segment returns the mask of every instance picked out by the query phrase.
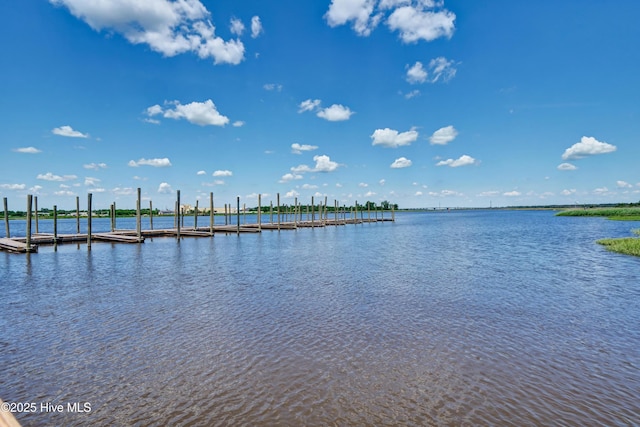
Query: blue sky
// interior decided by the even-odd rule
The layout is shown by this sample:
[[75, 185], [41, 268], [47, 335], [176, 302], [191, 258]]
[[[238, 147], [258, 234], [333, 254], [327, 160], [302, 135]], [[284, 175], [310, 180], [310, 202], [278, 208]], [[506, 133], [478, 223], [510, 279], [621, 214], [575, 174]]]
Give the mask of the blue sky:
[[104, 0], [98, 4], [84, 0], [32, 0], [0, 3], [2, 50], [1, 69], [0, 196], [8, 198], [10, 209], [23, 209], [26, 194], [38, 195], [40, 207], [74, 208], [77, 195], [84, 204], [90, 191], [96, 207], [135, 207], [136, 187], [159, 208], [172, 208], [178, 188], [185, 203], [206, 202], [213, 191], [216, 205], [235, 202], [236, 195], [249, 206], [255, 206], [260, 192], [266, 205], [280, 193], [282, 203], [307, 202], [314, 196], [345, 203], [389, 200], [403, 207], [468, 207], [625, 202], [640, 201], [640, 28], [636, 21], [640, 8], [638, 1], [622, 0], [609, 4], [593, 0], [537, 1], [325, 0], [310, 1]]

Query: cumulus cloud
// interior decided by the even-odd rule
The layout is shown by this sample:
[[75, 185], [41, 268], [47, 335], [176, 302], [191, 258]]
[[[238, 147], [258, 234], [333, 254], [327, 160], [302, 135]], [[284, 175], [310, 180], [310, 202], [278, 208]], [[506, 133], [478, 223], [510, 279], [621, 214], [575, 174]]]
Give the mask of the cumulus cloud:
[[312, 99], [307, 99], [299, 104], [299, 108], [298, 112], [300, 113], [308, 111], [312, 111], [319, 107], [321, 102], [319, 99], [311, 100]]
[[91, 177], [85, 177], [84, 185], [87, 186], [97, 186], [101, 181], [100, 179]]
[[66, 125], [64, 126], [58, 127], [53, 129], [52, 132], [53, 134], [61, 136], [79, 138], [88, 138], [90, 134], [83, 134], [82, 132], [74, 130], [71, 126]]
[[41, 150], [38, 149], [34, 147], [30, 146], [31, 147], [25, 147], [13, 149], [14, 152], [30, 154], [34, 154], [41, 153]]
[[445, 145], [454, 140], [458, 134], [457, 130], [451, 125], [439, 129], [435, 131], [429, 139], [431, 144], [436, 145]]
[[84, 163], [83, 168], [92, 170], [96, 170], [108, 168], [106, 163], [88, 163], [90, 164], [85, 164]]
[[276, 91], [280, 92], [282, 90], [283, 86], [282, 84], [270, 83], [263, 85], [263, 88], [268, 91]]
[[558, 164], [557, 169], [560, 170], [565, 171], [569, 171], [576, 170], [577, 168], [576, 166], [570, 163], [563, 163], [559, 165]]
[[301, 165], [291, 168], [291, 170], [294, 174], [298, 174], [306, 172], [333, 172], [338, 168], [339, 164], [331, 160], [329, 156], [325, 155], [317, 155], [312, 158], [316, 163], [314, 167], [312, 168], [307, 165]]
[[237, 121], [233, 122], [232, 126], [235, 127], [240, 127], [244, 126], [245, 122], [243, 121]]
[[519, 192], [514, 190], [514, 191], [507, 192], [503, 193], [503, 195], [509, 197], [514, 197], [519, 196], [522, 194]]
[[409, 167], [412, 165], [412, 161], [404, 157], [401, 157], [397, 159], [389, 166], [392, 168], [404, 168]]
[[206, 172], [203, 170], [201, 170], [197, 172], [197, 175], [206, 175]]
[[25, 184], [0, 184], [0, 188], [2, 189], [9, 190], [15, 190], [13, 191], [19, 190], [23, 190], [27, 187], [26, 186]]
[[245, 29], [245, 27], [241, 20], [236, 18], [232, 18], [230, 22], [230, 32], [235, 35], [240, 36], [242, 35]]
[[298, 180], [303, 179], [303, 176], [298, 174], [286, 173], [288, 174], [283, 175], [280, 180], [279, 182], [281, 183], [285, 183], [294, 180]]
[[627, 181], [618, 180], [616, 183], [617, 187], [620, 188], [633, 188], [633, 185], [629, 183], [625, 182]]
[[287, 192], [284, 197], [287, 198], [294, 198], [299, 196], [301, 194], [295, 190], [290, 190], [292, 191]]
[[173, 192], [172, 188], [170, 184], [165, 182], [162, 182], [159, 186], [157, 192], [159, 193], [168, 194]]
[[232, 171], [226, 170], [217, 170], [213, 172], [212, 176], [217, 177], [228, 177], [233, 175]]
[[302, 154], [303, 151], [312, 151], [318, 149], [318, 146], [303, 144], [293, 143], [291, 146], [292, 153], [297, 154]]
[[253, 38], [257, 38], [263, 31], [263, 29], [261, 21], [259, 17], [257, 16], [253, 16], [251, 20], [251, 37]]
[[349, 119], [354, 112], [349, 109], [349, 108], [339, 104], [334, 104], [317, 112], [317, 116], [326, 120], [331, 121], [344, 121]]
[[398, 31], [403, 42], [408, 43], [420, 40], [431, 41], [440, 37], [451, 37], [455, 29], [454, 23], [456, 16], [451, 12], [442, 8], [443, 2], [428, 0], [413, 1], [409, 0], [382, 0], [376, 5], [376, 0], [332, 0], [328, 10], [325, 14], [325, 18], [329, 26], [334, 27], [351, 23], [354, 31], [360, 36], [369, 36], [382, 20], [386, 20], [387, 27], [392, 31]]
[[133, 167], [143, 166], [144, 165], [156, 167], [167, 167], [171, 166], [171, 161], [167, 158], [158, 158], [148, 159], [142, 158], [137, 161], [131, 160], [128, 162], [128, 166]]
[[192, 102], [188, 104], [182, 105], [179, 101], [165, 102], [165, 105], [169, 105], [174, 107], [164, 109], [157, 104], [146, 109], [146, 115], [153, 116], [162, 114], [163, 118], [184, 119], [191, 123], [203, 126], [209, 125], [214, 126], [223, 126], [229, 123], [229, 118], [219, 113], [211, 98], [203, 102]]
[[427, 193], [431, 196], [436, 197], [443, 197], [458, 196], [462, 196], [463, 194], [454, 190], [450, 190], [446, 189], [444, 190], [439, 191], [441, 192], [431, 192]]
[[406, 80], [410, 83], [414, 84], [415, 83], [422, 83], [426, 81], [428, 74], [424, 68], [421, 62], [417, 61], [414, 65], [408, 68], [407, 73]]
[[353, 22], [352, 26], [355, 32], [361, 36], [368, 36], [377, 25], [379, 21], [379, 17], [371, 17], [374, 9], [375, 0], [332, 0], [328, 10], [325, 15], [328, 25], [332, 27], [343, 25], [349, 22]]
[[40, 180], [51, 181], [55, 181], [59, 182], [64, 181], [68, 181], [77, 179], [77, 175], [64, 175], [62, 176], [56, 175], [50, 172], [45, 173], [47, 174], [38, 174], [36, 178]]
[[571, 195], [576, 193], [578, 191], [575, 189], [565, 189], [561, 191], [561, 194], [567, 196]]
[[605, 142], [601, 142], [592, 137], [583, 136], [579, 142], [566, 149], [562, 156], [562, 160], [575, 159], [580, 159], [588, 156], [613, 152], [617, 150], [617, 147], [611, 144]]
[[457, 73], [453, 60], [448, 60], [442, 56], [431, 60], [427, 70], [419, 60], [414, 65], [410, 67], [407, 64], [407, 72], [406, 79], [409, 83], [413, 84], [429, 82], [430, 83], [435, 83], [440, 81], [447, 82], [451, 80]]
[[388, 128], [375, 130], [371, 136], [372, 140], [372, 145], [379, 145], [386, 147], [396, 148], [402, 146], [410, 145], [412, 142], [416, 141], [419, 135], [417, 131], [413, 128], [408, 131], [400, 133], [396, 130]]
[[301, 186], [301, 188], [307, 190], [312, 189], [316, 189], [319, 187], [316, 185], [306, 183]]
[[225, 63], [238, 65], [244, 58], [245, 47], [239, 39], [225, 40], [215, 35], [215, 28], [210, 19], [210, 13], [199, 0], [181, 0], [177, 1], [161, 0], [142, 1], [138, 0], [103, 0], [98, 2], [82, 0], [50, 0], [54, 5], [66, 7], [74, 16], [84, 21], [96, 31], [114, 32], [120, 34], [132, 44], [145, 44], [155, 51], [169, 57], [190, 51], [203, 59], [213, 58], [215, 64]]
[[475, 164], [478, 164], [477, 160], [470, 156], [466, 155], [462, 155], [459, 159], [449, 159], [438, 162], [435, 166], [444, 166], [457, 167]]

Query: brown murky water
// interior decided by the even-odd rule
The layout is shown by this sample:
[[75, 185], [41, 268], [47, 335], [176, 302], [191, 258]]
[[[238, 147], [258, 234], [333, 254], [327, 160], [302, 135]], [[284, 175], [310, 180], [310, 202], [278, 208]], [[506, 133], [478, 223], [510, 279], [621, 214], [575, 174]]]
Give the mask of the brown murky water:
[[[626, 234], [630, 223], [554, 217], [545, 212], [404, 214], [395, 223], [373, 224], [186, 240], [156, 239], [139, 246], [96, 244], [90, 254], [84, 247], [64, 246], [56, 253], [47, 249], [30, 256], [0, 254], [0, 397], [7, 402], [36, 403], [37, 411], [15, 414], [24, 426], [61, 425], [205, 425], [339, 425], [639, 425], [640, 417], [640, 260], [608, 253], [593, 243], [594, 239]], [[80, 412], [68, 403], [90, 403], [90, 411]], [[45, 411], [41, 404], [63, 405], [63, 412]]]

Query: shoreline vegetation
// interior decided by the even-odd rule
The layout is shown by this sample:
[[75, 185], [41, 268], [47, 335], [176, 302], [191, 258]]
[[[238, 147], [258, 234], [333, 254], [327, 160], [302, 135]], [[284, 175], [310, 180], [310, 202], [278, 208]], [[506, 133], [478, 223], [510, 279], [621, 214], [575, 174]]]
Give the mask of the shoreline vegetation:
[[[605, 217], [610, 220], [631, 221], [640, 221], [640, 207], [616, 207], [613, 208], [572, 209], [560, 212], [555, 215], [560, 216], [598, 217]], [[618, 253], [640, 257], [640, 233], [640, 229], [632, 229], [632, 233], [639, 237], [609, 238], [597, 240], [596, 243], [604, 246], [607, 250]]]

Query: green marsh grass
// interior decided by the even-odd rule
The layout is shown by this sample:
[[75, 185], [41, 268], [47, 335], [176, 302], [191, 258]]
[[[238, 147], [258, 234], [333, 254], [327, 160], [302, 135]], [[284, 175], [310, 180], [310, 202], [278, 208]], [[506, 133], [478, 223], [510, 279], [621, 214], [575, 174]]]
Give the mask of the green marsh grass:
[[[611, 238], [599, 240], [596, 242], [606, 247], [608, 250], [619, 253], [637, 256], [640, 256], [640, 238], [629, 237], [627, 238]], [[640, 229], [635, 229], [631, 231], [636, 235], [640, 236]]]
[[590, 209], [572, 209], [560, 212], [555, 215], [559, 216], [578, 216], [605, 217], [614, 220], [640, 220], [640, 208], [594, 208]]

